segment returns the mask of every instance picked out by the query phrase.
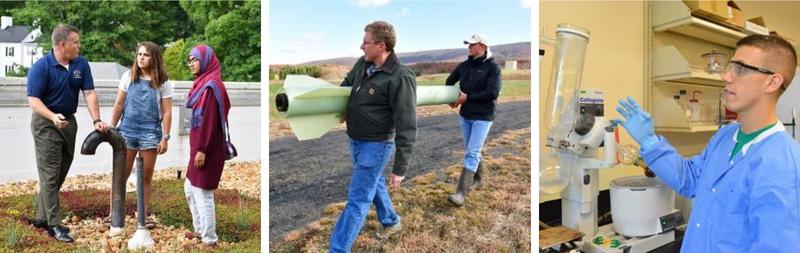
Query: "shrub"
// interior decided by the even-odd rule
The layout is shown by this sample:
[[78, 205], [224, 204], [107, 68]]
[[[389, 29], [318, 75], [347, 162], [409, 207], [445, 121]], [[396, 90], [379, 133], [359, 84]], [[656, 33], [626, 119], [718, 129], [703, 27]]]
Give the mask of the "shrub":
[[225, 249], [226, 252], [237, 253], [248, 253], [252, 252], [257, 251], [260, 249], [260, 239], [259, 237], [255, 237], [246, 241], [240, 242], [231, 246], [230, 248]]
[[183, 180], [161, 180], [153, 182], [153, 195], [151, 201], [151, 212], [159, 217], [160, 221], [164, 224], [168, 226], [172, 225], [178, 227], [182, 226], [188, 228], [192, 228], [192, 222], [191, 215], [185, 196], [183, 189]]
[[29, 68], [13, 62], [12, 67], [10, 72], [6, 73], [6, 76], [11, 77], [27, 77], [28, 72]]
[[[61, 207], [62, 213], [66, 216], [76, 216], [82, 218], [107, 217], [110, 213], [110, 196], [110, 190], [105, 190], [90, 189], [86, 190], [61, 192], [60, 197], [61, 195]], [[136, 195], [133, 193], [127, 193], [125, 200], [125, 215], [134, 215], [136, 210]]]
[[29, 252], [74, 252], [76, 248], [73, 244], [65, 244], [56, 242], [45, 233], [43, 233], [29, 225], [24, 221], [6, 216], [0, 215], [0, 240], [0, 252]]
[[26, 195], [22, 195], [12, 196], [0, 199], [0, 217], [4, 216], [11, 217], [15, 219], [20, 219], [26, 216], [31, 215], [35, 215], [36, 196], [29, 194]]
[[298, 66], [293, 66], [287, 65], [283, 66], [278, 70], [279, 72], [280, 79], [284, 80], [287, 75], [308, 75], [316, 78], [320, 77], [320, 70], [319, 66], [312, 65]]
[[217, 229], [220, 239], [224, 241], [228, 241], [239, 242], [249, 240], [255, 238], [259, 238], [260, 230], [260, 203], [244, 196], [237, 192], [229, 190], [218, 190], [215, 194], [217, 207], [216, 211], [217, 217]]
[[[260, 201], [243, 196], [235, 190], [220, 189], [215, 191], [217, 230], [220, 240], [228, 242], [239, 242], [260, 237]], [[159, 217], [162, 223], [169, 226], [192, 228], [192, 218], [183, 190], [183, 180], [161, 180], [154, 183], [152, 206], [152, 213]]]

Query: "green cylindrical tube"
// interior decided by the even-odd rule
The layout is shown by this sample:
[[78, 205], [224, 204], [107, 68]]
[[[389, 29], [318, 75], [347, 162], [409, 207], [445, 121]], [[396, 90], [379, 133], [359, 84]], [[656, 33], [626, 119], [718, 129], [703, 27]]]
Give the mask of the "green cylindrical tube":
[[452, 85], [454, 86], [417, 86], [417, 94], [416, 104], [419, 106], [432, 105], [449, 104], [455, 102], [459, 95], [459, 90], [460, 91], [458, 86]]
[[[278, 91], [278, 96], [276, 96], [276, 104], [282, 116], [286, 117], [323, 114], [332, 113], [341, 113], [345, 111], [351, 88], [333, 85], [323, 81], [305, 76], [290, 76], [287, 77], [286, 85]], [[421, 106], [431, 105], [448, 104], [455, 102], [459, 95], [459, 87], [454, 86], [418, 86], [416, 94], [416, 105]]]
[[[278, 91], [279, 96], [284, 93], [287, 98], [285, 111], [280, 111], [281, 115], [285, 117], [323, 114], [332, 113], [338, 113], [343, 112], [348, 100], [350, 89], [349, 87], [337, 87], [332, 85], [329, 87], [312, 89], [282, 88]], [[325, 89], [342, 90], [339, 92], [328, 92], [333, 94], [326, 96], [302, 96], [302, 94], [312, 92], [320, 92], [320, 89]]]
[[[282, 116], [288, 119], [297, 137], [301, 140], [319, 137], [339, 123], [339, 119], [346, 109], [351, 87], [336, 86], [325, 81], [307, 76], [288, 75], [283, 87], [279, 90], [275, 100], [276, 107]], [[455, 102], [459, 95], [459, 86], [418, 86], [416, 92], [416, 102], [417, 106], [448, 104]]]

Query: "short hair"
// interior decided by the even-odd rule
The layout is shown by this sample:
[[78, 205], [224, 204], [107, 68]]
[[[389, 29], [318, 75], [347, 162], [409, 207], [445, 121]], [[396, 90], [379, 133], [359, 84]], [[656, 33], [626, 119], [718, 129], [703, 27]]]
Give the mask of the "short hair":
[[[773, 70], [784, 76], [784, 83], [780, 85], [786, 90], [793, 79], [797, 66], [797, 54], [794, 47], [787, 41], [781, 37], [776, 35], [757, 35], [750, 35], [738, 41], [736, 45], [738, 49], [743, 46], [750, 46], [755, 47], [767, 52], [772, 57], [780, 64], [779, 70]], [[784, 71], [788, 71], [785, 73], [779, 73]]]
[[394, 29], [392, 25], [387, 22], [383, 21], [375, 21], [365, 26], [364, 32], [370, 32], [376, 42], [382, 42], [386, 45], [387, 51], [393, 51], [394, 47], [396, 43], [396, 37]]
[[66, 24], [60, 24], [54, 28], [52, 33], [51, 35], [51, 39], [53, 47], [56, 47], [59, 43], [68, 41], [70, 33], [75, 33], [80, 34], [80, 33], [79, 29], [73, 26]]

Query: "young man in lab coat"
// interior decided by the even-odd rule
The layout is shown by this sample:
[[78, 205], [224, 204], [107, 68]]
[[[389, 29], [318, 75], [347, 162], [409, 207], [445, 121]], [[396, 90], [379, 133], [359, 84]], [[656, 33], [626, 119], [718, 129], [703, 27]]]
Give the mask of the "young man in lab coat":
[[617, 120], [640, 145], [640, 152], [646, 163], [657, 176], [680, 194], [694, 199], [692, 211], [682, 245], [681, 252], [797, 252], [800, 247], [800, 144], [786, 133], [783, 125], [776, 117], [776, 106], [778, 99], [794, 77], [797, 56], [794, 48], [785, 40], [776, 36], [752, 35], [739, 40], [735, 53], [722, 76], [727, 109], [739, 113], [739, 122], [723, 126], [711, 139], [701, 154], [687, 159], [679, 154], [663, 136], [656, 136], [650, 114], [642, 110], [631, 97], [620, 101], [617, 110], [626, 120]]

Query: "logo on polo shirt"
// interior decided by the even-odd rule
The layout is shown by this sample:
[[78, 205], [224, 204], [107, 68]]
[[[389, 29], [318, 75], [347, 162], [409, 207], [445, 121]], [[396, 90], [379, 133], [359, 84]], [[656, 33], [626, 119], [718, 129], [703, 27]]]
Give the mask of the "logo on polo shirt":
[[73, 73], [73, 78], [78, 79], [82, 78], [82, 74], [79, 70], [75, 70]]

